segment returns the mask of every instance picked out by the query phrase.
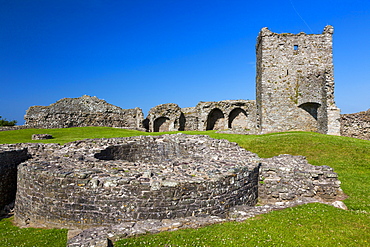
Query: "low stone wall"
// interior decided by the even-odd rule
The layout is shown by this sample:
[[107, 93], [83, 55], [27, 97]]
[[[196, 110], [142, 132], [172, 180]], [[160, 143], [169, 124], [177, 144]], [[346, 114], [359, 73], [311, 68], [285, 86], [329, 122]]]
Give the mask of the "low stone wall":
[[33, 106], [28, 109], [24, 118], [26, 122], [25, 125], [30, 128], [61, 128], [74, 127], [97, 126], [117, 127], [142, 128], [144, 118], [141, 108], [125, 109], [109, 104], [103, 100], [85, 95], [79, 98], [68, 98], [62, 99], [49, 106]]
[[280, 210], [305, 204], [318, 202], [328, 204], [342, 209], [346, 209], [344, 204], [340, 201], [328, 203], [312, 198], [303, 198], [297, 200], [251, 207], [252, 206], [240, 205], [236, 206], [230, 209], [227, 217], [210, 216], [200, 217], [190, 217], [171, 219], [155, 220], [151, 219], [132, 222], [126, 222], [121, 224], [104, 227], [91, 228], [83, 231], [70, 231], [67, 246], [70, 247], [92, 246], [101, 247], [113, 247], [114, 242], [123, 238], [127, 238], [149, 233], [154, 234], [165, 231], [173, 231], [181, 229], [204, 227], [213, 224], [231, 221], [235, 221], [242, 222], [249, 218], [268, 213], [275, 210]]
[[16, 125], [14, 126], [0, 126], [0, 131], [4, 131], [17, 130], [23, 129], [27, 129], [30, 127], [23, 125]]
[[204, 136], [188, 136], [179, 134], [155, 137], [147, 136], [124, 138], [89, 140], [70, 143], [60, 147], [57, 145], [39, 144], [37, 156], [19, 166], [18, 175], [18, 189], [15, 207], [15, 221], [21, 225], [70, 228], [85, 228], [116, 224], [121, 222], [146, 219], [168, 219], [191, 216], [214, 215], [223, 215], [230, 207], [242, 204], [253, 205], [257, 202], [258, 157], [235, 144], [224, 140], [217, 140]]
[[17, 166], [22, 162], [28, 159], [28, 153], [26, 148], [22, 148], [18, 149], [14, 145], [6, 146], [0, 146], [0, 215], [8, 212], [8, 208], [6, 207], [10, 204], [14, 203], [16, 195], [17, 185]]
[[370, 109], [366, 110], [368, 111], [358, 112], [360, 113], [346, 114], [342, 114], [341, 117], [341, 135], [344, 136], [357, 138], [366, 140], [370, 140]]
[[308, 163], [305, 157], [301, 156], [280, 155], [276, 157], [265, 159], [261, 162], [259, 177], [259, 182], [260, 182], [258, 191], [260, 203], [264, 204], [296, 200], [300, 198], [315, 198], [327, 202], [345, 199], [345, 195], [340, 188], [340, 181], [338, 180], [338, 176], [331, 167], [325, 166], [314, 166]]

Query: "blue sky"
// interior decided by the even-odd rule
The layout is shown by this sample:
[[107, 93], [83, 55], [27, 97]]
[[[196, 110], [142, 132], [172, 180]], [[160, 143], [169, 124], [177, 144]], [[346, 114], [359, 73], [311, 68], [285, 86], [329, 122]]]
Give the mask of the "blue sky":
[[370, 106], [370, 0], [283, 0], [279, 1], [199, 0], [159, 0], [155, 1], [137, 0], [0, 0], [0, 116], [23, 124], [23, 116], [29, 107], [35, 105], [48, 105], [66, 97], [79, 97], [86, 94], [97, 97], [125, 109], [139, 107], [143, 109], [145, 116], [151, 107], [165, 103], [176, 103], [181, 107], [195, 106], [199, 101], [217, 101], [229, 99], [255, 99], [255, 48], [256, 38], [261, 28], [268, 27], [272, 32], [309, 33], [320, 33], [327, 24], [335, 26], [334, 41], [335, 90], [336, 102], [344, 114], [367, 110]]

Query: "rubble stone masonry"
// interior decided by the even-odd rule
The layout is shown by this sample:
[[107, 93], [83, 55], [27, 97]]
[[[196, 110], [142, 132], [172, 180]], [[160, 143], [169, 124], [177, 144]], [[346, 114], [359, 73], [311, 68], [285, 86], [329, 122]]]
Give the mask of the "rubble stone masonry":
[[341, 117], [341, 135], [351, 137], [358, 138], [366, 140], [370, 140], [370, 109], [366, 110], [368, 111], [358, 112], [360, 113], [346, 114], [342, 114]]
[[141, 108], [125, 109], [109, 104], [103, 100], [85, 95], [79, 98], [64, 98], [49, 106], [33, 106], [28, 109], [25, 116], [26, 126], [30, 128], [62, 128], [73, 127], [96, 126], [118, 127], [143, 129], [142, 123], [144, 119]]
[[75, 229], [83, 229], [100, 226], [108, 226], [122, 223], [151, 219], [156, 220], [180, 218], [193, 216], [200, 217], [213, 216], [226, 217], [230, 209], [238, 205], [253, 207], [258, 202], [265, 204], [310, 199], [323, 202], [333, 202], [344, 198], [336, 173], [328, 166], [312, 166], [302, 157], [284, 155], [267, 159], [262, 159], [234, 143], [224, 140], [213, 139], [207, 136], [177, 134], [171, 135], [85, 140], [68, 143], [62, 146], [58, 144], [43, 144], [37, 143], [0, 145], [0, 169], [3, 180], [0, 188], [2, 195], [2, 206], [15, 201], [15, 221], [21, 226], [53, 227]]
[[306, 34], [302, 32], [298, 34], [284, 33], [279, 34], [272, 32], [265, 27], [261, 30], [257, 40], [256, 50], [257, 58], [256, 93], [258, 123], [261, 133], [297, 130], [304, 131], [313, 131], [328, 134], [340, 135], [340, 111], [336, 106], [334, 100], [334, 84], [333, 73], [332, 44], [333, 26], [326, 26], [322, 34]]

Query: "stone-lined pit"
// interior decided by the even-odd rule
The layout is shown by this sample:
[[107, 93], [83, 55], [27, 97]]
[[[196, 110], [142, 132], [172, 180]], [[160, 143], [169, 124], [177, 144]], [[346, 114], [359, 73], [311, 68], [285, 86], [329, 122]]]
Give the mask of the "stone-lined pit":
[[17, 223], [50, 227], [83, 228], [116, 224], [121, 222], [148, 219], [168, 219], [181, 217], [214, 215], [221, 216], [231, 207], [237, 205], [255, 205], [257, 200], [258, 180], [258, 156], [228, 141], [212, 139], [207, 136], [193, 136], [178, 134], [172, 135], [86, 140], [69, 143], [64, 146], [41, 144], [37, 153], [34, 157], [18, 166], [18, 188], [15, 209], [15, 219]]

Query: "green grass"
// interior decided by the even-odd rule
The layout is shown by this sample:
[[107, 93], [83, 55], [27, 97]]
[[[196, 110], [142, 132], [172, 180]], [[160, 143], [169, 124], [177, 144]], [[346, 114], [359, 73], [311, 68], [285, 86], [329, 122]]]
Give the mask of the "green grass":
[[240, 223], [236, 222], [229, 222], [221, 224], [217, 224], [198, 229], [189, 229], [172, 232], [164, 232], [154, 235], [147, 235], [121, 240], [114, 245], [118, 247], [129, 246], [224, 246], [331, 246], [370, 246], [370, 229], [368, 215], [345, 211], [326, 205], [315, 203], [279, 211], [275, 211], [265, 215], [258, 216]]
[[53, 229], [20, 228], [13, 226], [11, 222], [11, 218], [6, 218], [0, 220], [0, 246], [4, 247], [9, 246], [25, 247], [46, 246], [65, 247], [67, 239], [67, 230]]
[[[106, 127], [78, 127], [74, 128], [54, 129], [26, 129], [10, 131], [0, 131], [0, 144], [13, 143], [57, 143], [62, 144], [78, 140], [86, 139], [103, 138], [124, 137], [142, 135], [147, 135], [148, 133], [139, 131], [122, 129]], [[53, 139], [45, 140], [31, 140], [32, 134], [51, 134], [53, 137]]]
[[[119, 246], [370, 246], [370, 141], [361, 140], [352, 138], [325, 135], [308, 132], [290, 132], [269, 134], [257, 136], [253, 135], [246, 136], [242, 135], [218, 134], [212, 131], [204, 132], [182, 132], [188, 134], [205, 134], [217, 139], [227, 139], [237, 143], [248, 150], [256, 153], [261, 157], [270, 157], [280, 154], [305, 155], [311, 164], [332, 166], [337, 173], [342, 183], [342, 188], [349, 197], [345, 201], [350, 211], [343, 211], [327, 205], [315, 204], [306, 205], [274, 212], [248, 220], [242, 223], [229, 223], [214, 225], [199, 229], [190, 229], [153, 235], [148, 235], [121, 240], [115, 244]], [[0, 143], [33, 142], [41, 141], [31, 141], [31, 134], [43, 133], [52, 134], [55, 139], [43, 141], [61, 143], [88, 138], [98, 138], [121, 137], [153, 134], [157, 135], [165, 133], [147, 133], [136, 131], [102, 127], [39, 130], [33, 129], [0, 132]], [[15, 239], [2, 234], [1, 231], [13, 231], [27, 239], [27, 233], [22, 233], [24, 229], [12, 228], [3, 222], [7, 220], [0, 220], [0, 247], [5, 240], [10, 241]], [[5, 246], [27, 246], [13, 241], [13, 245], [3, 245]], [[39, 230], [41, 235], [48, 235], [47, 230]], [[63, 230], [53, 230], [63, 235]], [[58, 246], [60, 245], [45, 245], [34, 246]]]

